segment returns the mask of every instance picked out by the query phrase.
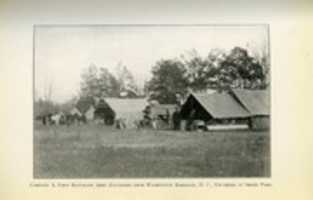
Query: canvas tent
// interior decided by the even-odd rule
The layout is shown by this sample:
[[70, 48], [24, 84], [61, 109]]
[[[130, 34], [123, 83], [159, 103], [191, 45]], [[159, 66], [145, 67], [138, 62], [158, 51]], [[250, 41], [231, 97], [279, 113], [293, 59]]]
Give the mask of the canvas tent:
[[194, 119], [203, 119], [207, 120], [212, 119], [227, 119], [246, 118], [249, 116], [249, 112], [244, 109], [232, 96], [226, 93], [214, 93], [210, 94], [202, 93], [191, 93], [187, 99], [181, 110], [181, 114], [183, 119], [189, 119], [190, 117]]
[[270, 109], [269, 102], [270, 104], [269, 94], [268, 90], [255, 90], [237, 89], [233, 89], [231, 92], [236, 99], [244, 106], [246, 110], [248, 110], [251, 116], [266, 116], [270, 115]]
[[92, 107], [95, 103], [95, 101], [93, 97], [82, 97], [77, 101], [76, 106], [79, 110], [82, 113], [86, 113], [89, 108], [92, 104]]
[[[75, 108], [79, 111], [80, 115], [78, 116], [82, 116], [86, 118], [85, 119], [89, 121], [94, 119], [95, 103], [95, 101], [93, 97], [89, 96], [87, 97], [81, 97], [77, 102]], [[77, 110], [76, 112], [78, 113]]]
[[90, 105], [88, 109], [84, 114], [87, 120], [90, 121], [94, 119], [94, 117], [95, 107], [92, 105]]
[[108, 125], [112, 125], [114, 122], [115, 114], [111, 107], [108, 104], [104, 99], [99, 99], [97, 102], [96, 107], [95, 105], [94, 118], [97, 120], [103, 120], [104, 123]]
[[188, 97], [186, 101], [183, 105], [180, 113], [182, 121], [181, 122], [181, 129], [192, 129], [197, 127], [199, 122], [205, 122], [206, 125], [226, 124], [235, 123], [246, 124], [245, 126], [247, 127], [249, 112], [242, 107], [239, 102], [234, 99], [230, 94], [226, 93], [215, 93], [210, 93], [212, 94], [204, 93], [191, 93]]
[[252, 90], [238, 89], [234, 89], [229, 93], [249, 112], [250, 118], [250, 125], [252, 129], [265, 129], [269, 128], [270, 104], [269, 91], [267, 90]]
[[238, 89], [234, 89], [229, 92], [219, 93], [191, 93], [182, 107], [181, 111], [181, 115], [182, 119], [189, 120], [202, 120], [208, 122], [220, 123], [227, 122], [225, 123], [234, 122], [241, 122], [248, 123], [252, 129], [263, 129], [269, 127], [269, 117], [270, 113], [269, 106], [270, 101], [269, 98], [269, 94], [267, 90], [252, 90]]
[[152, 118], [154, 118], [160, 116], [166, 116], [167, 114], [172, 115], [174, 112], [176, 108], [176, 105], [174, 104], [155, 104], [157, 105], [152, 105], [151, 108], [151, 114]]
[[135, 126], [135, 121], [140, 120], [142, 119], [143, 115], [143, 111], [147, 105], [147, 103], [146, 99], [142, 98], [131, 99], [127, 99], [123, 98], [124, 99], [118, 98], [105, 98], [104, 100], [111, 110], [113, 111], [115, 120], [116, 119], [122, 119], [125, 121], [127, 129], [128, 128], [134, 128]]

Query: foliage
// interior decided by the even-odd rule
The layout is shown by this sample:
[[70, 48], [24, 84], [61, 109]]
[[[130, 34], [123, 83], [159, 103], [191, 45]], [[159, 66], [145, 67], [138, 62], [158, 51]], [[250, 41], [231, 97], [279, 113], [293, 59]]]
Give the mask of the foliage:
[[263, 89], [266, 87], [265, 82], [266, 77], [264, 67], [254, 58], [250, 56], [246, 50], [240, 47], [236, 47], [231, 50], [230, 54], [226, 56], [225, 60], [221, 64], [219, 69], [219, 73], [217, 74], [219, 86], [221, 89], [234, 88], [238, 87], [242, 88], [251, 89]]
[[98, 88], [98, 68], [94, 65], [90, 65], [81, 75], [81, 80], [82, 78], [81, 85], [81, 96], [101, 96], [101, 93]]
[[54, 113], [58, 111], [59, 110], [58, 105], [49, 100], [45, 100], [45, 99], [40, 98], [34, 102], [34, 116], [37, 117], [42, 116], [40, 115], [45, 115], [49, 113]]
[[92, 64], [81, 74], [81, 80], [82, 78], [80, 96], [85, 97], [89, 96], [96, 97], [115, 97], [119, 95], [120, 91], [120, 82], [105, 68], [98, 68], [96, 65]]
[[121, 83], [105, 68], [100, 68], [99, 77], [99, 86], [101, 91], [104, 91], [101, 93], [105, 96], [109, 96], [113, 97], [118, 96], [120, 91], [120, 87]]
[[189, 89], [193, 91], [204, 91], [208, 89], [213, 89], [221, 91], [228, 90], [232, 88], [259, 89], [265, 89], [268, 85], [268, 74], [269, 72], [265, 54], [263, 57], [256, 58], [249, 55], [246, 49], [239, 47], [235, 47], [228, 53], [218, 49], [213, 49], [206, 57], [202, 57], [193, 49], [187, 56], [182, 55], [180, 60], [174, 59], [161, 60], [153, 67], [151, 80], [145, 85], [145, 89], [150, 93], [150, 99], [158, 100], [161, 103], [172, 103], [176, 102], [175, 97], [176, 93], [186, 94]]
[[120, 62], [117, 66], [117, 80], [119, 84], [119, 88], [121, 92], [125, 92], [129, 94], [125, 94], [131, 96], [129, 93], [133, 93], [136, 95], [138, 95], [139, 91], [139, 89], [136, 83], [135, 79], [132, 74], [124, 64], [123, 66]]
[[152, 70], [152, 79], [148, 82], [146, 86], [150, 92], [150, 98], [157, 100], [161, 103], [176, 103], [176, 93], [186, 92], [187, 81], [185, 77], [185, 72], [186, 70], [183, 63], [178, 60], [173, 60], [167, 59], [169, 60], [162, 60], [156, 63]]
[[188, 85], [191, 89], [195, 91], [204, 90], [213, 86], [214, 82], [214, 77], [217, 73], [220, 66], [220, 64], [225, 57], [225, 53], [223, 51], [216, 49], [215, 49], [211, 51], [207, 57], [203, 58], [194, 50], [190, 52], [189, 57], [189, 58], [182, 56], [183, 61], [187, 69], [186, 74]]

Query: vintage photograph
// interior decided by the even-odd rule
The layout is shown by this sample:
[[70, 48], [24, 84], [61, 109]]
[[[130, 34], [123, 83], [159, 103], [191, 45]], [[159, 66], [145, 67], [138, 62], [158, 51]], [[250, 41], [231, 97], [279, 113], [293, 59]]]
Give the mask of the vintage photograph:
[[270, 120], [271, 116], [270, 95], [271, 82], [270, 71], [270, 51], [269, 26], [262, 24], [243, 24], [169, 25], [127, 25], [34, 25], [33, 74], [33, 178], [38, 179], [57, 179], [152, 178], [226, 178], [271, 177], [271, 143]]

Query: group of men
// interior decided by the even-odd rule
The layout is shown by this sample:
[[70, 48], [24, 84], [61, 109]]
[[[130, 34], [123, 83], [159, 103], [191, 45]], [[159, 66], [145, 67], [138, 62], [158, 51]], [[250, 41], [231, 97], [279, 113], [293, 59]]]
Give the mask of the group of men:
[[37, 120], [41, 120], [42, 124], [45, 125], [68, 125], [68, 126], [75, 123], [85, 123], [87, 122], [86, 117], [82, 116], [75, 115], [69, 114], [64, 114], [61, 112], [56, 112], [54, 113], [49, 113], [41, 115], [37, 117]]

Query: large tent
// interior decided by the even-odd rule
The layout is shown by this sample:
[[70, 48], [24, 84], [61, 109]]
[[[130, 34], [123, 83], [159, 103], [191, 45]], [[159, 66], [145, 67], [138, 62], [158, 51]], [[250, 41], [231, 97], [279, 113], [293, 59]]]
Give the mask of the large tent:
[[116, 119], [122, 119], [125, 121], [127, 129], [128, 128], [134, 128], [135, 126], [135, 121], [140, 120], [143, 118], [143, 111], [147, 105], [147, 100], [143, 98], [126, 99], [124, 98], [105, 98], [104, 100], [106, 103], [114, 113], [115, 120]]
[[246, 110], [248, 110], [251, 116], [266, 116], [270, 115], [270, 101], [269, 94], [268, 90], [255, 90], [237, 89], [233, 89], [231, 92], [236, 99], [244, 106]]
[[254, 90], [234, 89], [229, 92], [219, 93], [217, 92], [209, 94], [207, 93], [191, 93], [182, 107], [181, 111], [181, 115], [182, 119], [189, 120], [194, 120], [213, 121], [218, 122], [237, 121], [241, 121], [250, 122], [250, 126], [255, 129], [259, 129], [268, 128], [269, 124], [269, 117], [270, 113], [269, 104], [270, 104], [269, 95], [267, 90]]
[[181, 115], [183, 119], [197, 119], [201, 120], [220, 119], [230, 119], [245, 118], [249, 117], [249, 112], [242, 107], [230, 94], [226, 93], [214, 93], [210, 94], [202, 93], [191, 93], [182, 107], [181, 111]]
[[268, 90], [250, 90], [238, 89], [234, 89], [230, 92], [236, 100], [249, 112], [251, 124], [250, 123], [251, 128], [256, 129], [265, 129], [269, 128], [270, 122], [270, 95]]

